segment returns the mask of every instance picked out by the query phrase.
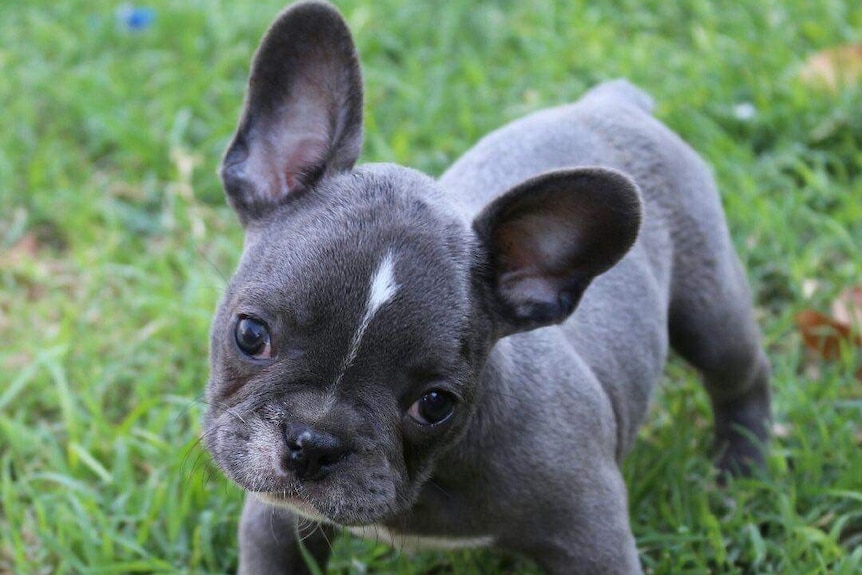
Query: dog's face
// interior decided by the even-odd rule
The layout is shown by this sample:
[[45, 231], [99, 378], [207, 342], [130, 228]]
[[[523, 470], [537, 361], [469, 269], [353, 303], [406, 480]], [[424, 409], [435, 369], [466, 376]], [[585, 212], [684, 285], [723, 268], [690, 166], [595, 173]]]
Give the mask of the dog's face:
[[454, 214], [444, 212], [434, 182], [421, 174], [392, 166], [378, 166], [327, 179], [250, 236], [240, 266], [218, 311], [212, 330], [212, 361], [206, 441], [217, 462], [236, 483], [272, 502], [293, 506], [304, 513], [347, 525], [366, 524], [405, 509], [429, 473], [436, 455], [454, 440], [467, 422], [475, 377], [471, 360], [470, 229]]
[[382, 164], [353, 169], [361, 148], [362, 87], [356, 53], [346, 24], [331, 6], [308, 2], [291, 7], [280, 16], [264, 38], [253, 63], [245, 109], [220, 171], [227, 195], [247, 232], [241, 263], [217, 311], [211, 333], [211, 370], [204, 441], [219, 467], [236, 483], [268, 502], [289, 507], [306, 516], [343, 525], [363, 525], [381, 521], [407, 511], [439, 459], [464, 434], [480, 404], [479, 386], [486, 358], [497, 337], [563, 321], [572, 312], [591, 279], [613, 265], [636, 240], [641, 207], [635, 185], [617, 172], [595, 169], [550, 172], [520, 184], [490, 204], [470, 222], [431, 178], [409, 169]]

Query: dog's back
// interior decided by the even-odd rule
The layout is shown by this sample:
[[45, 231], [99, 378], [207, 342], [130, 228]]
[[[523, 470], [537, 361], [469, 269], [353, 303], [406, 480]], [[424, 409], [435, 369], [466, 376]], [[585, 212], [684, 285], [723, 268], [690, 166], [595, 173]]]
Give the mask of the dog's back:
[[[712, 397], [735, 396], [737, 389], [757, 388], [759, 398], [744, 424], [762, 441], [767, 436], [763, 421], [768, 420], [767, 360], [759, 350], [759, 334], [751, 316], [749, 290], [731, 242], [719, 196], [708, 167], [686, 143], [652, 116], [653, 98], [625, 80], [614, 80], [594, 87], [575, 103], [537, 112], [513, 122], [486, 136], [444, 173], [439, 182], [462, 201], [470, 216], [518, 182], [546, 171], [577, 166], [598, 166], [616, 169], [632, 177], [640, 189], [644, 205], [644, 217], [638, 241], [620, 263], [594, 281], [574, 314], [561, 328], [569, 342], [597, 376], [611, 398], [617, 416], [619, 456], [629, 447], [645, 414], [652, 384], [660, 375], [669, 343], [703, 372]], [[729, 442], [730, 426], [717, 412], [719, 442]], [[743, 449], [747, 458], [757, 457], [750, 446]], [[540, 331], [527, 337], [549, 337]]]

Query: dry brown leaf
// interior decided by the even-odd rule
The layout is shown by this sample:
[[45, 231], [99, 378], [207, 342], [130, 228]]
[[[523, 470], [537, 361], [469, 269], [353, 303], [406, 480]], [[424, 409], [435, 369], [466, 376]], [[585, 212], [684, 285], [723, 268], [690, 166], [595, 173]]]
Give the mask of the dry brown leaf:
[[854, 334], [849, 324], [844, 323], [826, 315], [812, 310], [804, 310], [796, 315], [796, 323], [806, 347], [816, 352], [823, 358], [829, 360], [835, 360], [841, 357], [842, 346], [850, 345], [862, 347], [862, 338], [858, 334]]
[[0, 253], [0, 267], [8, 266], [12, 267], [24, 260], [34, 258], [42, 248], [41, 243], [34, 232], [29, 232], [23, 236], [5, 253]]
[[[34, 301], [42, 298], [48, 290], [48, 277], [52, 277], [59, 283], [60, 279], [69, 275], [69, 264], [67, 260], [53, 256], [46, 243], [40, 236], [39, 231], [32, 231], [25, 234], [7, 250], [0, 252], [0, 270], [6, 269], [17, 275], [17, 279], [21, 284], [28, 301]], [[0, 309], [0, 323], [4, 323], [6, 310]]]
[[862, 331], [862, 285], [855, 285], [846, 289], [833, 301], [832, 308], [832, 315], [835, 320], [850, 327], [857, 332]]
[[[805, 346], [821, 358], [827, 360], [836, 360], [841, 358], [843, 352], [850, 348], [862, 348], [862, 286], [858, 285], [843, 290], [832, 304], [832, 317], [813, 310], [804, 310], [796, 315], [795, 320]], [[862, 382], [862, 366], [855, 373], [856, 378]]]
[[5, 357], [0, 363], [0, 367], [7, 371], [7, 373], [16, 371], [30, 365], [34, 360], [32, 356], [29, 352], [20, 352]]
[[806, 60], [801, 69], [799, 75], [803, 82], [811, 86], [823, 87], [834, 92], [844, 86], [852, 85], [862, 80], [862, 44], [846, 44], [822, 50], [812, 55]]

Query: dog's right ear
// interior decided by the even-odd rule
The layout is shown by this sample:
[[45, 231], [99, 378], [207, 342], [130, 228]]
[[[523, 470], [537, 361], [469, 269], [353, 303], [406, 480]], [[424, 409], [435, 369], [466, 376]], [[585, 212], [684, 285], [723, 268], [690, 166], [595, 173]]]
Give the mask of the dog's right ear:
[[253, 60], [244, 109], [235, 135], [223, 159], [220, 173], [229, 201], [245, 227], [292, 197], [311, 187], [325, 174], [352, 169], [360, 153], [362, 142], [362, 82], [358, 59], [351, 35], [346, 23], [334, 7], [322, 2], [304, 2], [289, 7], [276, 20], [265, 35]]
[[621, 172], [600, 168], [575, 168], [544, 173], [519, 184], [493, 201], [478, 215], [473, 224], [481, 250], [478, 260], [488, 263], [481, 266], [480, 278], [489, 288], [491, 308], [501, 336], [563, 322], [574, 310], [591, 281], [615, 265], [633, 245], [638, 235], [641, 221], [642, 205], [637, 185]]

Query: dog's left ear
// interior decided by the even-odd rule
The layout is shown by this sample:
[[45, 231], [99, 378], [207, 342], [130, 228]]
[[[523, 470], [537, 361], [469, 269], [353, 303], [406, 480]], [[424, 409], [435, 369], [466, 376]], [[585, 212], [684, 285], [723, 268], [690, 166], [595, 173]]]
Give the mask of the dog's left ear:
[[486, 264], [479, 272], [492, 300], [490, 307], [502, 335], [528, 330], [564, 321], [574, 310], [592, 279], [606, 271], [619, 261], [635, 242], [640, 227], [642, 207], [639, 193], [635, 183], [619, 172], [597, 168], [585, 168], [550, 172], [524, 182], [495, 200], [479, 214], [473, 224], [482, 252], [479, 259]]
[[297, 3], [284, 11], [267, 31], [253, 60], [244, 109], [235, 135], [222, 161], [221, 176], [229, 200], [244, 226], [269, 213], [274, 208], [311, 187], [326, 174], [351, 169], [358, 158], [362, 144], [362, 80], [357, 54], [347, 24], [335, 8], [323, 2]]

